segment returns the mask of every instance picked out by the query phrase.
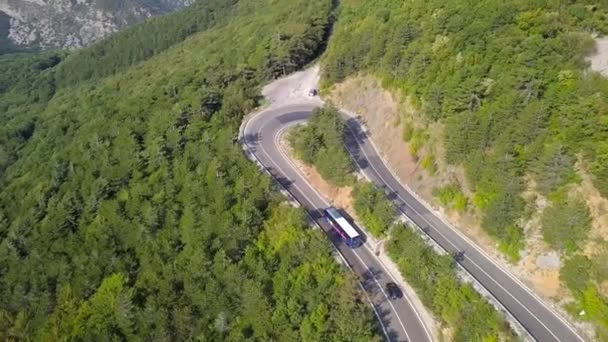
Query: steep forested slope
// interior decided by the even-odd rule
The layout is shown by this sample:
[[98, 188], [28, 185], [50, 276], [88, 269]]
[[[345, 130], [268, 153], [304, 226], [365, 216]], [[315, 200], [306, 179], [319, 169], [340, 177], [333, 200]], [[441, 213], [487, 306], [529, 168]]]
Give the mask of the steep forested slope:
[[[347, 274], [339, 269], [319, 232], [306, 231], [301, 211], [280, 205], [267, 177], [243, 156], [235, 134], [243, 115], [255, 106], [260, 83], [279, 73], [297, 68], [314, 56], [330, 26], [331, 1], [288, 1], [242, 0], [236, 4], [230, 22], [197, 34], [140, 64], [121, 63], [122, 72], [103, 78], [101, 73], [89, 81], [90, 71], [68, 66], [81, 55], [74, 55], [61, 62], [62, 55], [24, 55], [1, 59], [0, 116], [0, 166], [0, 339], [73, 340], [305, 340], [376, 340], [373, 316]], [[129, 37], [140, 37], [136, 30], [125, 34], [124, 47], [132, 43]], [[95, 64], [95, 47], [87, 52]]]
[[57, 79], [64, 84], [70, 84], [82, 80], [107, 76], [121, 69], [146, 59], [182, 41], [192, 34], [201, 31], [218, 24], [229, 18], [235, 9], [236, 0], [204, 0], [195, 2], [191, 7], [170, 16], [163, 16], [146, 21], [128, 30], [115, 34], [87, 49], [80, 50], [73, 54], [63, 63], [59, 66]]
[[[371, 1], [347, 0], [341, 2], [339, 19], [323, 60], [325, 81], [331, 85], [361, 71], [374, 74], [382, 79], [385, 85], [404, 94], [426, 118], [416, 126], [423, 128], [439, 121], [443, 126], [445, 158], [449, 164], [464, 167], [471, 202], [477, 212], [486, 231], [500, 242], [502, 250], [515, 259], [526, 241], [522, 223], [535, 205], [525, 202], [521, 194], [527, 189], [548, 199], [550, 208], [542, 218], [542, 233], [547, 244], [569, 258], [582, 251], [590, 226], [589, 212], [572, 186], [580, 181], [579, 170], [591, 173], [595, 186], [604, 197], [608, 196], [608, 80], [588, 70], [584, 57], [595, 47], [591, 33], [608, 33], [608, 9], [604, 3], [595, 1], [437, 1], [417, 0], [404, 2], [387, 0]], [[571, 307], [574, 313], [586, 308], [588, 318], [607, 327], [608, 300], [597, 292], [608, 277], [597, 268], [584, 277], [582, 286], [570, 287], [580, 303]], [[459, 205], [463, 206], [460, 190], [452, 188], [437, 193], [449, 202], [459, 197]], [[403, 136], [411, 140], [414, 133], [424, 137], [424, 133], [405, 131]], [[575, 279], [576, 270], [568, 268], [566, 278]]]
[[110, 75], [149, 58], [182, 41], [193, 34], [219, 24], [233, 12], [236, 1], [199, 1], [190, 7], [173, 15], [152, 19], [125, 31], [115, 34], [89, 48], [72, 53], [63, 63], [45, 73], [40, 72], [56, 65], [65, 57], [65, 53], [55, 52], [0, 56], [0, 96], [0, 119], [3, 125], [0, 129], [0, 138], [7, 141], [2, 148], [0, 155], [0, 175], [5, 166], [15, 159], [15, 144], [21, 140], [14, 133], [30, 130], [34, 124], [41, 109], [54, 94], [57, 89], [73, 86], [79, 82], [96, 80]]

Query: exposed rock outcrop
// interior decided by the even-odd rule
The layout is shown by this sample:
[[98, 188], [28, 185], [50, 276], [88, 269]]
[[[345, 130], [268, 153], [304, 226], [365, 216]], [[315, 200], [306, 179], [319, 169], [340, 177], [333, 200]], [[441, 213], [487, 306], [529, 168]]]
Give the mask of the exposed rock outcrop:
[[163, 14], [189, 5], [195, 0], [0, 0], [0, 11], [10, 17], [10, 23], [8, 31], [8, 38], [14, 45], [47, 48], [64, 48], [68, 49], [79, 48], [90, 44], [116, 31], [150, 17]]

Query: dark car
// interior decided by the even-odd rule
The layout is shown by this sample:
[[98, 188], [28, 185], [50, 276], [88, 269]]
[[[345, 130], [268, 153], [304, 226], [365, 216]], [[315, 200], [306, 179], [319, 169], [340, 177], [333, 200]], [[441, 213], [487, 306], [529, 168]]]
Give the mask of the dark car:
[[402, 292], [398, 286], [398, 285], [393, 282], [387, 282], [385, 288], [386, 292], [390, 300], [394, 300], [398, 299], [402, 297]]
[[458, 251], [453, 253], [453, 257], [456, 262], [461, 263], [464, 261], [464, 251]]

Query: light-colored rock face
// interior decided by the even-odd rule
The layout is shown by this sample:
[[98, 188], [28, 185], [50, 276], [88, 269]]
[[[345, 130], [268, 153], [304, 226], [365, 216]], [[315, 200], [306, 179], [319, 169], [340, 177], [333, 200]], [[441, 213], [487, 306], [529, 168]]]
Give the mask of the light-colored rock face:
[[608, 76], [608, 37], [603, 37], [599, 38], [596, 38], [596, 51], [593, 55], [588, 58], [592, 70], [599, 72], [605, 76]]
[[0, 0], [0, 10], [10, 17], [9, 39], [17, 45], [47, 48], [63, 48], [70, 49], [83, 47], [125, 27], [155, 15], [163, 14], [189, 5], [195, 0]]

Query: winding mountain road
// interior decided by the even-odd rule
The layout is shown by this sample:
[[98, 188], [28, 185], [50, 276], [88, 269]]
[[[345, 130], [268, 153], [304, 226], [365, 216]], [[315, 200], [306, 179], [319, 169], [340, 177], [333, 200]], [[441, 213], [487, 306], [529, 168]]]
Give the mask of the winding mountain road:
[[243, 125], [242, 140], [246, 147], [276, 180], [291, 193], [328, 235], [330, 239], [359, 278], [364, 289], [369, 296], [387, 339], [391, 341], [432, 341], [432, 334], [425, 325], [418, 312], [405, 293], [403, 297], [394, 301], [389, 300], [384, 288], [387, 282], [394, 281], [384, 266], [366, 245], [353, 249], [345, 245], [322, 218], [324, 209], [331, 205], [313, 188], [290, 160], [280, 149], [278, 143], [279, 136], [287, 127], [304, 122], [309, 118], [314, 106], [300, 106], [264, 111], [252, 117]]
[[[401, 183], [385, 164], [359, 122], [344, 114], [347, 130], [347, 148], [363, 173], [378, 186], [383, 188], [389, 193], [389, 197], [402, 213], [424, 230], [426, 234], [448, 252], [464, 251], [464, 256], [461, 265], [515, 318], [532, 338], [539, 341], [575, 342], [584, 340], [570, 324], [519, 280], [473, 242], [438, 216]], [[305, 122], [309, 119], [315, 106], [321, 105], [319, 100], [305, 104], [293, 105], [286, 102], [246, 117], [241, 128], [241, 141], [246, 149], [310, 214], [325, 231], [352, 268], [361, 277], [363, 287], [368, 293], [389, 341], [432, 341], [432, 335], [407, 296], [397, 301], [390, 301], [383, 290], [385, 283], [391, 280], [391, 276], [367, 245], [353, 250], [344, 245], [322, 220], [322, 210], [330, 206], [307, 180], [284, 152], [280, 149], [278, 141], [281, 133], [291, 126]]]

